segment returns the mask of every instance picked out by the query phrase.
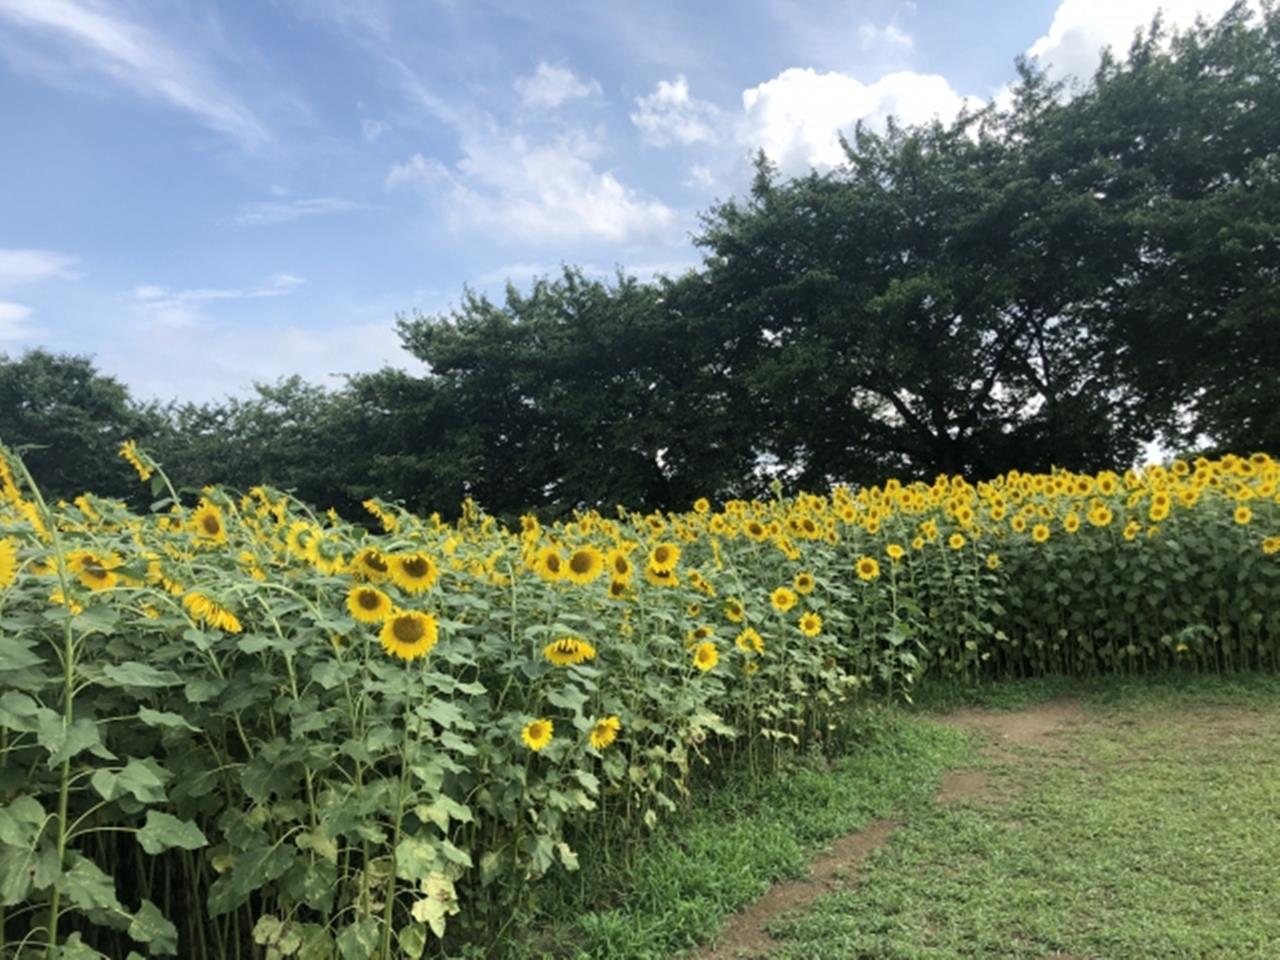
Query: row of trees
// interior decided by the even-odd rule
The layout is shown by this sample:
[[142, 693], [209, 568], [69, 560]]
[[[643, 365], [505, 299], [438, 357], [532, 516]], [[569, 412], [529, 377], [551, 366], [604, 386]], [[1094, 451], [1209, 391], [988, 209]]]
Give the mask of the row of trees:
[[403, 346], [431, 370], [423, 377], [392, 369], [351, 377], [343, 390], [326, 391], [292, 378], [248, 398], [210, 405], [138, 405], [86, 360], [36, 353], [0, 363], [0, 435], [6, 442], [47, 444], [33, 459], [56, 490], [122, 492], [126, 478], [105, 450], [127, 435], [142, 438], [186, 484], [275, 482], [311, 500], [350, 507], [371, 493], [445, 511], [469, 494], [499, 513], [617, 503], [681, 507], [699, 495], [753, 494], [775, 474], [798, 487], [958, 470], [981, 474], [1058, 465], [1086, 469], [1132, 461], [1145, 441], [1280, 452], [1280, 13], [1271, 3], [1255, 14], [1241, 3], [1219, 21], [1170, 37], [1155, 23], [1122, 58], [1106, 56], [1091, 82], [1070, 90], [1023, 61], [1010, 99], [948, 124], [855, 131], [840, 169], [787, 179], [760, 156], [750, 193], [707, 210], [697, 242], [706, 255], [701, 268], [674, 279], [598, 281], [570, 267], [498, 302], [469, 293], [451, 314], [399, 319]]

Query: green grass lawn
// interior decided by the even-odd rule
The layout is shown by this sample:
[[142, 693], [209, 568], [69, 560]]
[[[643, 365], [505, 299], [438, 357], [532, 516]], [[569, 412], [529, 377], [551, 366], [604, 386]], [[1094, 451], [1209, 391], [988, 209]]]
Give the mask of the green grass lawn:
[[803, 916], [774, 923], [778, 959], [829, 958], [948, 960], [952, 958], [1224, 958], [1280, 958], [1280, 681], [1273, 677], [1226, 678], [1165, 677], [1075, 684], [1060, 681], [933, 696], [933, 706], [967, 702], [1014, 710], [1049, 694], [1079, 698], [1085, 709], [1070, 726], [1035, 745], [1004, 747], [984, 762], [991, 776], [983, 795], [946, 805], [932, 804], [913, 812], [906, 825], [868, 864], [859, 888], [822, 897]]

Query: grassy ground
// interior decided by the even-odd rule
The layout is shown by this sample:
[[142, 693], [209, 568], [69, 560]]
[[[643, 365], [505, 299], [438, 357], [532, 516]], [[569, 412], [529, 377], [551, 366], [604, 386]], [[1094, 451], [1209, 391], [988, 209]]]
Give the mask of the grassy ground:
[[1074, 695], [1087, 706], [1074, 724], [1038, 745], [1002, 749], [986, 762], [991, 779], [980, 797], [920, 809], [868, 865], [860, 888], [823, 897], [801, 918], [774, 924], [779, 959], [946, 960], [953, 958], [1280, 958], [1280, 678], [1180, 677], [1073, 683], [1052, 681], [967, 692], [935, 691], [924, 700], [934, 707], [969, 703], [1010, 710], [1051, 695]]
[[781, 778], [752, 781], [744, 778], [699, 794], [687, 810], [666, 821], [629, 864], [608, 864], [583, 854], [583, 869], [570, 886], [562, 885], [540, 915], [524, 927], [538, 930], [503, 943], [501, 955], [508, 958], [570, 957], [594, 960], [669, 960], [683, 948], [709, 939], [725, 916], [762, 894], [772, 882], [803, 874], [812, 855], [825, 841], [858, 828], [879, 817], [925, 807], [946, 768], [973, 761], [976, 755], [966, 735], [922, 719], [893, 712], [878, 715], [865, 746], [830, 764], [820, 759], [798, 763]]

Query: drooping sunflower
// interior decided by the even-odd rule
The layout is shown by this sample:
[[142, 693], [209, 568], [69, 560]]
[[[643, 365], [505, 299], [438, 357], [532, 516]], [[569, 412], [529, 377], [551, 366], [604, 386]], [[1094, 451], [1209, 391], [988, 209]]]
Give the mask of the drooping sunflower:
[[764, 641], [760, 634], [753, 628], [748, 627], [735, 638], [735, 644], [742, 652], [747, 653], [764, 654]]
[[217, 544], [224, 544], [228, 541], [224, 519], [220, 508], [207, 500], [202, 500], [199, 506], [192, 516], [191, 521], [192, 527], [198, 538]]
[[549, 545], [540, 549], [534, 559], [533, 566], [536, 573], [543, 579], [550, 582], [556, 582], [564, 578], [566, 574], [566, 565], [563, 557], [557, 548]]
[[428, 654], [438, 641], [438, 623], [433, 615], [415, 611], [401, 610], [392, 614], [384, 622], [379, 637], [382, 646], [387, 653], [408, 662]]
[[415, 594], [428, 590], [435, 585], [440, 573], [437, 563], [426, 553], [419, 551], [389, 555], [385, 558], [392, 580], [396, 586], [408, 593]]
[[807, 571], [798, 573], [793, 580], [793, 586], [797, 593], [801, 595], [808, 595], [813, 592], [815, 585], [815, 580], [813, 574]]
[[707, 672], [713, 669], [718, 664], [719, 654], [716, 645], [710, 641], [704, 641], [694, 648], [692, 659], [694, 666], [702, 672]]
[[673, 572], [681, 556], [681, 548], [674, 543], [664, 542], [657, 544], [649, 553], [649, 567], [654, 570], [663, 573]]
[[143, 482], [148, 481], [152, 475], [152, 470], [143, 463], [138, 453], [136, 441], [130, 439], [122, 443], [119, 449], [119, 456], [126, 460], [133, 468]]
[[784, 586], [780, 586], [773, 591], [770, 596], [770, 602], [774, 609], [780, 612], [784, 613], [790, 610], [796, 604], [798, 597], [794, 590]]
[[550, 719], [540, 718], [527, 723], [521, 731], [521, 740], [528, 749], [534, 752], [539, 752], [552, 741], [554, 734], [554, 724]]
[[352, 562], [352, 570], [355, 575], [372, 583], [378, 583], [383, 582], [389, 578], [390, 572], [387, 562], [378, 549], [372, 546], [367, 546], [360, 549], [356, 554]]
[[855, 563], [855, 569], [858, 576], [861, 580], [869, 582], [878, 578], [880, 574], [880, 567], [878, 562], [875, 558], [868, 556], [863, 556]]
[[1137, 521], [1130, 521], [1125, 527], [1123, 531], [1123, 536], [1126, 541], [1133, 541], [1142, 530], [1142, 525]]
[[375, 587], [366, 585], [353, 587], [349, 592], [346, 599], [346, 606], [352, 617], [361, 623], [381, 623], [391, 614], [393, 607], [390, 597]]
[[815, 612], [810, 611], [802, 615], [798, 623], [798, 629], [805, 637], [815, 637], [821, 632], [823, 624], [821, 616]]
[[236, 634], [242, 632], [242, 624], [233, 613], [205, 594], [198, 592], [191, 592], [182, 597], [182, 605], [194, 619], [222, 632]]
[[602, 572], [604, 568], [604, 562], [602, 554], [596, 548], [589, 546], [577, 548], [572, 552], [566, 564], [566, 578], [571, 582], [577, 585], [585, 585], [595, 580]]
[[18, 567], [17, 556], [17, 543], [10, 538], [0, 539], [0, 590], [6, 589], [16, 581]]
[[67, 569], [86, 587], [94, 591], [111, 589], [119, 583], [119, 577], [113, 570], [121, 563], [120, 558], [114, 555], [100, 555], [88, 550], [74, 550], [67, 555]]
[[662, 570], [649, 565], [645, 571], [645, 581], [651, 585], [662, 587], [671, 587], [678, 586], [680, 582], [679, 578], [674, 570]]
[[579, 664], [595, 658], [597, 652], [594, 646], [585, 640], [570, 636], [565, 636], [546, 645], [543, 650], [544, 657], [555, 666], [566, 666]]
[[589, 741], [592, 747], [598, 750], [604, 750], [614, 743], [621, 728], [620, 718], [615, 715], [611, 715], [596, 721], [589, 735]]

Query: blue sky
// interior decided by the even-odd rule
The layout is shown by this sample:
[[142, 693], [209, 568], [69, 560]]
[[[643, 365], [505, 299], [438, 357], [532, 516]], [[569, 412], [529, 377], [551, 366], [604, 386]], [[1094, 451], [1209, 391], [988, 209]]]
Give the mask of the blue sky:
[[946, 117], [1000, 93], [1016, 55], [1029, 52], [1057, 73], [1088, 74], [1103, 44], [1123, 46], [1159, 6], [1173, 24], [1221, 13], [1228, 0], [741, 0], [731, 3], [599, 0], [227, 0], [0, 0], [0, 353], [37, 346], [89, 355], [142, 397], [211, 399], [293, 372], [335, 386], [335, 374], [415, 363], [401, 350], [392, 325], [397, 314], [438, 313], [457, 303], [464, 286], [499, 294], [507, 278], [520, 285], [567, 262], [595, 272], [678, 273], [700, 259], [689, 239], [701, 209], [745, 189], [753, 151], [763, 149], [789, 173], [838, 162], [836, 135], [861, 119]]

